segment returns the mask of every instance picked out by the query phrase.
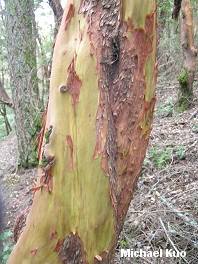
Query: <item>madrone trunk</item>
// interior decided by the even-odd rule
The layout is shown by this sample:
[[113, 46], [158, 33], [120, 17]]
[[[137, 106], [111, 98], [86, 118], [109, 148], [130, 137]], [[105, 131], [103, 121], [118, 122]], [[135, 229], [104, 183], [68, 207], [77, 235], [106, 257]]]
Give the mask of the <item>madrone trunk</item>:
[[193, 95], [193, 87], [195, 70], [197, 51], [194, 46], [194, 30], [193, 13], [191, 5], [190, 0], [182, 0], [181, 9], [181, 35], [182, 49], [184, 57], [184, 60], [183, 69], [181, 73], [178, 77], [179, 85], [179, 90], [177, 104], [177, 108], [179, 112], [182, 112], [188, 108], [192, 105]]
[[119, 234], [122, 228], [126, 213], [133, 195], [134, 186], [141, 168], [145, 154], [150, 133], [155, 101], [156, 70], [156, 0], [135, 1], [121, 0], [112, 1], [86, 0], [68, 0], [66, 6], [55, 45], [51, 78], [49, 100], [40, 138], [38, 155], [40, 160], [40, 167], [38, 171], [38, 180], [36, 186], [32, 189], [35, 193], [32, 208], [25, 228], [9, 258], [7, 264], [36, 263], [81, 263], [85, 264], [106, 263], [114, 263], [114, 256]]

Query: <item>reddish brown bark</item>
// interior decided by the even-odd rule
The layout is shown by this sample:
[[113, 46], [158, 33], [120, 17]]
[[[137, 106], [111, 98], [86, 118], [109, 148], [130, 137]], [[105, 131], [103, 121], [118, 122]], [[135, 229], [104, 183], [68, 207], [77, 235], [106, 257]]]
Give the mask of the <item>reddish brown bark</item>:
[[[119, 6], [115, 9], [113, 14], [110, 16], [108, 8], [103, 10], [101, 25], [97, 31], [97, 22], [101, 15], [101, 11], [98, 5], [91, 16], [87, 16], [89, 26], [89, 37], [92, 44], [91, 50], [91, 54], [95, 54], [97, 58], [99, 58], [97, 66], [99, 77], [100, 98], [97, 113], [96, 123], [97, 133], [96, 147], [94, 153], [94, 158], [98, 157], [101, 152], [102, 154], [101, 166], [110, 180], [110, 190], [112, 202], [115, 210], [115, 214], [117, 221], [116, 226], [121, 229], [132, 196], [135, 183], [140, 171], [142, 161], [144, 157], [150, 131], [155, 100], [155, 94], [149, 103], [145, 101], [144, 94], [146, 88], [146, 84], [144, 72], [144, 66], [147, 61], [153, 49], [153, 39], [154, 35], [151, 34], [155, 20], [155, 13], [147, 14], [145, 22], [145, 27], [136, 29], [129, 18], [125, 21], [121, 22], [117, 21], [115, 17], [121, 17]], [[107, 26], [105, 22], [107, 15], [110, 21]], [[130, 34], [130, 38], [122, 37], [126, 34]], [[104, 134], [107, 135], [105, 143], [103, 139]], [[147, 40], [146, 45], [141, 44]], [[112, 27], [116, 29], [112, 33]], [[139, 138], [143, 139], [141, 141], [137, 140]]]

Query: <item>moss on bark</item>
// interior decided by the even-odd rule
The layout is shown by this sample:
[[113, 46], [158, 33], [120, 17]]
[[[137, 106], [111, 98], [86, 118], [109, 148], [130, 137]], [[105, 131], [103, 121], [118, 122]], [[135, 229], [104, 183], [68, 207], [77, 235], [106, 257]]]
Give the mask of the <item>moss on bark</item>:
[[184, 68], [182, 72], [177, 78], [179, 82], [179, 88], [177, 104], [176, 105], [178, 112], [182, 112], [189, 108], [191, 104], [191, 100], [193, 99], [193, 93], [191, 89], [189, 89], [189, 75], [193, 73], [186, 68]]

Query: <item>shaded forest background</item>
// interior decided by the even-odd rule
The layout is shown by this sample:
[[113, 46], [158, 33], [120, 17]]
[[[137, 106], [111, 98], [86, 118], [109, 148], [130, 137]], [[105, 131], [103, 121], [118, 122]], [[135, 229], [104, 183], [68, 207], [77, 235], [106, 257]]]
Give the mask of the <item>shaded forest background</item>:
[[[188, 256], [171, 259], [134, 259], [133, 263], [198, 263], [198, 199], [197, 194], [198, 172], [198, 164], [197, 160], [198, 146], [197, 142], [198, 136], [197, 108], [198, 100], [198, 70], [196, 66], [194, 85], [194, 97], [190, 102], [191, 107], [183, 112], [179, 112], [176, 107], [179, 83], [178, 77], [183, 67], [183, 58], [181, 42], [181, 16], [176, 22], [172, 18], [173, 1], [160, 1], [158, 12], [159, 37], [157, 58], [159, 71], [157, 89], [157, 101], [153, 129], [149, 146], [140, 177], [134, 199], [131, 204], [118, 247], [115, 263], [132, 263], [130, 259], [120, 259], [120, 248], [144, 248], [152, 251], [161, 248], [172, 248], [180, 251], [185, 250]], [[3, 262], [4, 264], [14, 243], [13, 228], [16, 217], [31, 204], [32, 196], [30, 189], [33, 185], [33, 181], [36, 176], [36, 169], [23, 170], [18, 174], [17, 169], [17, 145], [15, 135], [15, 125], [10, 84], [10, 80], [8, 68], [8, 56], [6, 46], [6, 36], [3, 18], [3, 5], [2, 8], [0, 26], [1, 33], [0, 42], [0, 79], [11, 101], [6, 104], [2, 102], [0, 106], [0, 150], [1, 154], [0, 173], [1, 180], [4, 190], [4, 197], [6, 208], [5, 229], [2, 234], [3, 238]], [[42, 99], [43, 109], [47, 101], [50, 76], [50, 71], [54, 39], [56, 32], [53, 11], [45, 0], [45, 7], [42, 2], [38, 0], [35, 4], [36, 24], [37, 31], [36, 40], [37, 70], [39, 92]], [[197, 1], [193, 0], [192, 4], [194, 20], [194, 35], [195, 47], [198, 47], [198, 41], [197, 32], [198, 28]], [[42, 106], [37, 113], [36, 125], [41, 128]], [[8, 149], [7, 161], [2, 159]], [[39, 129], [35, 128], [31, 134], [36, 134]], [[32, 166], [37, 165], [34, 160]], [[14, 154], [15, 158], [11, 159]]]

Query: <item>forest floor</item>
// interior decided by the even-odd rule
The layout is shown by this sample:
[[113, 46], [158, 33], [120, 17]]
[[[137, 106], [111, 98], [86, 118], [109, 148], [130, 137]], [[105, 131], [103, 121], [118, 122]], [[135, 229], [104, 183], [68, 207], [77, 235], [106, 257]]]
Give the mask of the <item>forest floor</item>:
[[[193, 264], [198, 263], [198, 115], [197, 111], [198, 101], [198, 88], [195, 89], [195, 103], [193, 108], [179, 115], [175, 110], [175, 104], [177, 97], [177, 83], [168, 83], [162, 86], [158, 85], [157, 94], [157, 100], [153, 125], [149, 145], [143, 167], [136, 188], [133, 201], [131, 203], [117, 249], [115, 260], [115, 264], [127, 264], [132, 263], [171, 264], [188, 263]], [[4, 250], [7, 245], [5, 252], [9, 253], [10, 248], [10, 244], [15, 244], [14, 240], [19, 234], [13, 232], [16, 219], [21, 220], [18, 215], [29, 207], [33, 201], [33, 196], [30, 190], [34, 185], [37, 173], [37, 169], [23, 170], [20, 174], [16, 172], [17, 158], [17, 144], [15, 135], [11, 135], [0, 141], [0, 184], [2, 191], [5, 208], [3, 234], [7, 233], [11, 234], [8, 239], [4, 238]], [[149, 255], [135, 258], [129, 257], [121, 258], [121, 248], [133, 251], [138, 251], [142, 250], [148, 253], [161, 249], [163, 253], [161, 257], [149, 257]], [[171, 249], [179, 256], [177, 257], [171, 256]], [[170, 251], [166, 256], [166, 249]]]

